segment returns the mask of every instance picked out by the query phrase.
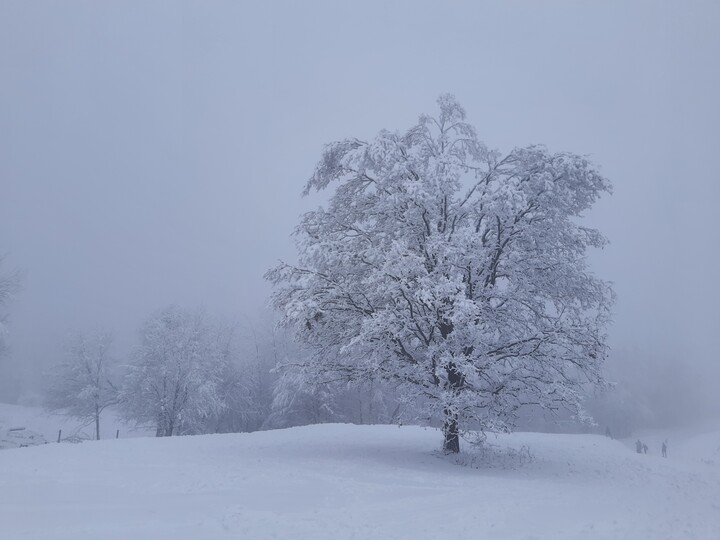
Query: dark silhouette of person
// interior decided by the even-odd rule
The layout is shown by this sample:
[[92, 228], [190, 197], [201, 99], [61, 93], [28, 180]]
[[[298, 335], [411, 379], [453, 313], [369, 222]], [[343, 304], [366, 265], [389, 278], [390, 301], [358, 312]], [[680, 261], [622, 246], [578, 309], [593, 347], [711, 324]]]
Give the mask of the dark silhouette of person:
[[647, 445], [643, 443], [642, 445], [644, 454], [647, 454], [648, 450], [648, 446]]
[[667, 440], [664, 440], [662, 444], [662, 456], [663, 458], [667, 458]]
[[635, 444], [636, 446], [636, 451], [638, 454], [642, 453], [642, 451], [643, 443], [638, 439]]

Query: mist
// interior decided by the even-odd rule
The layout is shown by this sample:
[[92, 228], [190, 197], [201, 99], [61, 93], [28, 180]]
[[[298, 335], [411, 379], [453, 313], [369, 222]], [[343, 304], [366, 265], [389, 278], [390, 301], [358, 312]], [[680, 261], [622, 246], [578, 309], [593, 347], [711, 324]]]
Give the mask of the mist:
[[69, 332], [99, 325], [116, 333], [116, 354], [123, 357], [135, 346], [139, 326], [151, 312], [170, 304], [197, 306], [248, 325], [266, 323], [269, 286], [261, 277], [276, 261], [296, 258], [291, 234], [301, 214], [323, 202], [321, 196], [299, 196], [326, 143], [346, 137], [370, 137], [381, 129], [405, 129], [445, 91], [456, 95], [487, 145], [504, 151], [533, 143], [589, 155], [615, 187], [585, 219], [609, 238], [610, 246], [591, 255], [594, 273], [613, 282], [617, 296], [607, 374], [631, 399], [647, 426], [679, 425], [720, 415], [718, 246], [720, 188], [712, 159], [720, 144], [720, 36], [717, 32], [720, 8], [716, 2], [659, 5], [652, 2], [555, 3], [545, 4], [458, 2], [405, 2], [342, 5], [332, 2], [174, 3], [3, 2], [0, 6], [0, 253], [5, 255], [1, 271], [22, 270], [24, 287], [8, 307], [9, 351], [0, 361], [0, 401], [15, 401], [38, 393], [42, 373], [62, 355], [62, 341]]

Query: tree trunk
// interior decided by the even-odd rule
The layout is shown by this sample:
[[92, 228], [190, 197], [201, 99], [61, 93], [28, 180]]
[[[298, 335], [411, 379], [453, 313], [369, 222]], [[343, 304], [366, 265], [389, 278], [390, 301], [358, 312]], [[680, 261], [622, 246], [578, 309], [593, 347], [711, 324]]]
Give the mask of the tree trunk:
[[168, 425], [166, 414], [164, 410], [159, 413], [157, 423], [156, 433], [156, 437], [162, 437], [166, 436], [167, 428], [167, 423]]
[[[458, 413], [447, 408], [445, 410], [445, 422], [443, 427], [444, 437], [444, 441], [443, 448], [445, 452], [460, 453], [459, 422]], [[448, 382], [454, 395], [457, 396], [460, 392], [464, 385], [465, 379], [461, 372], [458, 369], [455, 363], [451, 362], [447, 366]]]
[[156, 437], [162, 437], [164, 433], [164, 418], [162, 413], [158, 414], [158, 415], [156, 427]]
[[445, 420], [443, 428], [444, 437], [443, 450], [449, 453], [460, 453], [460, 443], [458, 423], [458, 415], [446, 409], [445, 412]]
[[100, 413], [96, 409], [95, 420], [96, 436], [96, 440], [100, 440]]
[[[444, 409], [445, 419], [443, 430], [444, 436], [443, 451], [450, 453], [460, 453], [459, 422], [458, 413], [448, 408]], [[448, 380], [448, 387], [456, 398], [459, 395], [465, 383], [465, 378], [454, 362], [449, 362], [446, 369]], [[454, 329], [453, 323], [447, 320], [443, 320], [439, 326], [440, 333], [443, 339], [447, 339]], [[465, 347], [462, 353], [466, 356], [472, 355], [472, 347]]]

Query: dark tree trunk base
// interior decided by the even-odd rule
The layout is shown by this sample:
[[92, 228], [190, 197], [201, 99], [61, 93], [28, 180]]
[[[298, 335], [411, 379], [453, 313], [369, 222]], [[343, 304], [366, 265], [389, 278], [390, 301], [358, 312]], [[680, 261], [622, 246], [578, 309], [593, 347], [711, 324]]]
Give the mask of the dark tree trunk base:
[[445, 423], [443, 428], [444, 436], [443, 450], [448, 453], [460, 453], [460, 442], [457, 415], [447, 415]]

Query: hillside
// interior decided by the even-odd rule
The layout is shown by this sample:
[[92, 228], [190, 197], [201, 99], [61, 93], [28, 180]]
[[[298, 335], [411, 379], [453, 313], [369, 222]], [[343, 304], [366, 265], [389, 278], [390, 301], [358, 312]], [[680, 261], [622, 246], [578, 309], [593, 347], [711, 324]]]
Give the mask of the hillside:
[[[720, 530], [720, 466], [707, 460], [677, 459], [635, 454], [623, 443], [592, 435], [557, 435], [522, 433], [488, 439], [497, 449], [529, 447], [532, 460], [523, 452], [489, 459], [479, 468], [456, 463], [436, 451], [441, 440], [436, 430], [405, 426], [320, 425], [266, 432], [159, 439], [141, 438], [40, 446], [0, 452], [0, 527], [2, 539], [119, 539], [310, 538], [314, 539], [379, 538], [388, 539], [417, 538], [548, 539], [716, 539]], [[720, 432], [691, 442], [705, 454], [720, 445]]]

